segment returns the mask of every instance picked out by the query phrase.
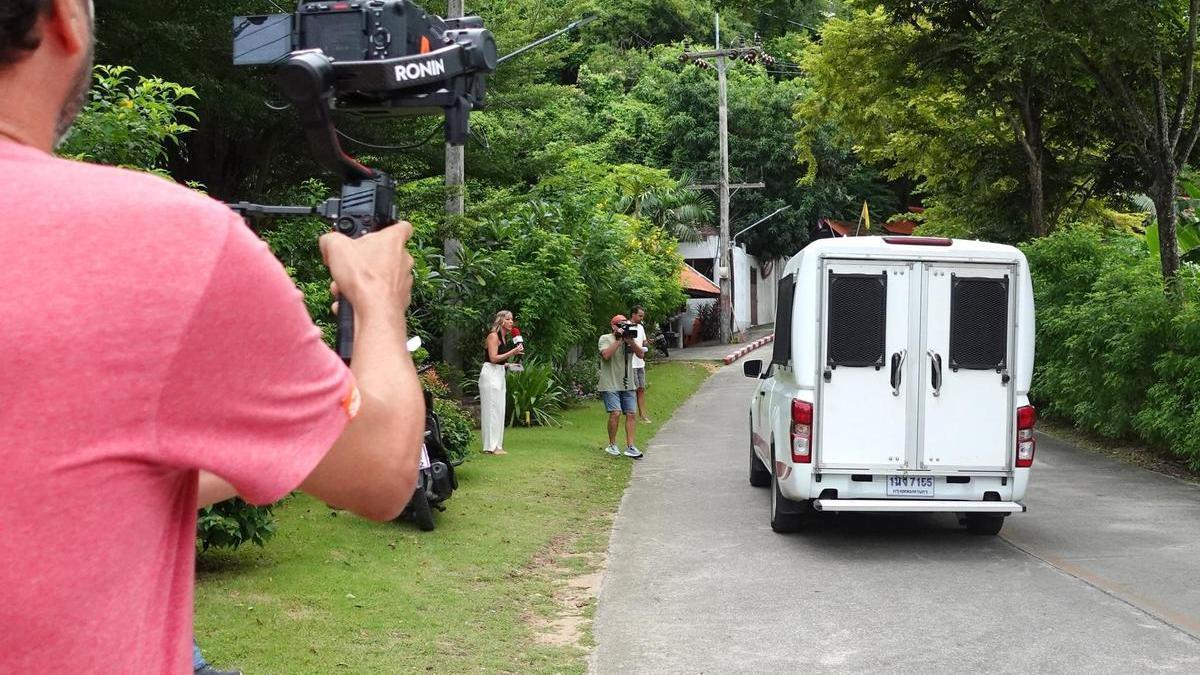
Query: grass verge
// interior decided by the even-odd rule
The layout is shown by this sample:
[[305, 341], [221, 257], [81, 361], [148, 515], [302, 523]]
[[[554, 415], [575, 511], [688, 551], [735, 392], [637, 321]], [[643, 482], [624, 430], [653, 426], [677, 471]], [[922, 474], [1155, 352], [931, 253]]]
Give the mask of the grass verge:
[[[476, 457], [459, 468], [460, 489], [437, 516], [437, 531], [422, 534], [410, 523], [375, 524], [331, 509], [305, 495], [297, 495], [278, 508], [279, 531], [266, 547], [204, 553], [197, 561], [196, 632], [206, 656], [218, 666], [239, 667], [251, 673], [584, 672], [595, 594], [613, 516], [631, 473], [631, 460], [605, 455], [605, 414], [599, 401], [564, 413], [562, 428], [508, 429], [504, 457]], [[710, 370], [696, 363], [651, 364], [647, 396], [654, 424], [638, 426], [639, 446], [645, 448], [661, 423], [709, 377]]]

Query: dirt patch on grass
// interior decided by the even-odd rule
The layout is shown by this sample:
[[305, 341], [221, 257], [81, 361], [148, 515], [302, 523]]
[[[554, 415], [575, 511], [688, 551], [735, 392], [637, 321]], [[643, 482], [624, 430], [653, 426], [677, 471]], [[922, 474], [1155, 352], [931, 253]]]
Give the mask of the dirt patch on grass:
[[1099, 454], [1105, 455], [1126, 463], [1193, 483], [1200, 483], [1200, 473], [1192, 469], [1182, 460], [1164, 451], [1139, 446], [1124, 442], [1096, 437], [1073, 428], [1056, 422], [1039, 422], [1039, 431], [1055, 438]]
[[591, 610], [596, 604], [607, 561], [605, 553], [575, 551], [577, 536], [565, 535], [556, 538], [533, 558], [529, 572], [548, 580], [553, 584], [552, 605], [554, 610], [549, 614], [531, 610], [523, 613], [522, 618], [533, 631], [535, 640], [538, 645], [588, 650], [590, 643]]

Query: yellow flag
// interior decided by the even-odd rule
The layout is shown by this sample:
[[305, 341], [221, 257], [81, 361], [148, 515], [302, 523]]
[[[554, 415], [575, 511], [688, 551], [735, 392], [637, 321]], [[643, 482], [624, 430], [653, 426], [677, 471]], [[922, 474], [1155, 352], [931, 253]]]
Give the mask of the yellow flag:
[[868, 235], [870, 232], [870, 224], [868, 203], [865, 199], [863, 205], [858, 225], [860, 230], [865, 225]]

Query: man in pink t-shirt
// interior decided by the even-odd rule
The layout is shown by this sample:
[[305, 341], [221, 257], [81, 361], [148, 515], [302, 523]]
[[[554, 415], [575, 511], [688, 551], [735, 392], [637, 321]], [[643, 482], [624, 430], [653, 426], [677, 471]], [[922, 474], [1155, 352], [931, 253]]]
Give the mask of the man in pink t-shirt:
[[325, 345], [282, 267], [234, 214], [216, 202], [153, 176], [55, 159], [50, 152], [79, 110], [89, 83], [93, 24], [89, 0], [5, 0], [0, 5], [0, 311], [0, 625], [0, 672], [73, 673], [190, 673], [192, 597], [196, 505], [237, 495], [258, 504], [273, 502], [297, 487], [375, 520], [391, 520], [404, 506], [413, 490], [425, 415], [415, 370], [404, 347], [412, 262], [405, 251], [407, 223], [354, 241], [331, 233], [320, 244], [338, 291], [354, 304], [357, 325], [353, 375]]

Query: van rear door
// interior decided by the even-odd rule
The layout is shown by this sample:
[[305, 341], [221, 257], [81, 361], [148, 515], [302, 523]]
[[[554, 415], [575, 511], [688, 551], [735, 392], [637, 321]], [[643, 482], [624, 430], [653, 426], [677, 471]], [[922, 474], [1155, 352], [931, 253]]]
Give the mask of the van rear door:
[[1012, 429], [1015, 401], [1010, 366], [1013, 362], [1015, 323], [1015, 267], [1005, 265], [928, 264], [923, 264], [923, 350], [915, 356], [921, 360], [920, 468], [941, 471], [1001, 471], [1011, 467]]
[[904, 466], [906, 458], [910, 377], [904, 377], [916, 355], [909, 353], [912, 298], [919, 285], [913, 283], [913, 264], [902, 262], [826, 260], [822, 269], [820, 341], [821, 348], [815, 448], [818, 467], [834, 469], [889, 470]]

